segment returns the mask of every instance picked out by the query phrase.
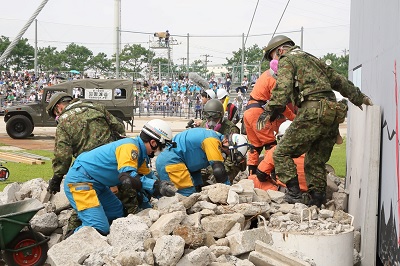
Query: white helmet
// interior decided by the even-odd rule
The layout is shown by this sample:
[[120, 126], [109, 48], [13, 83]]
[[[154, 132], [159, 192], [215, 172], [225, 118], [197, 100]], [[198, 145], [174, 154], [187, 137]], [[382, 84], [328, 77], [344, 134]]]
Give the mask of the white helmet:
[[279, 127], [278, 133], [276, 135], [276, 139], [279, 140], [284, 134], [291, 124], [293, 122], [289, 120], [286, 120], [286, 121], [282, 123]]
[[217, 98], [220, 100], [227, 96], [228, 96], [228, 92], [223, 88], [221, 88], [217, 90]]
[[232, 161], [238, 164], [245, 160], [248, 149], [248, 143], [247, 139], [244, 135], [240, 134], [233, 134], [230, 136], [229, 143], [229, 148]]
[[215, 93], [212, 89], [207, 89], [209, 90], [205, 90], [205, 91], [208, 95], [210, 98], [211, 99], [215, 99], [216, 98], [216, 94]]
[[150, 137], [153, 138], [158, 141], [162, 144], [164, 145], [167, 143], [172, 141], [172, 130], [168, 123], [160, 119], [154, 119], [149, 121], [143, 126], [142, 131], [143, 132]]

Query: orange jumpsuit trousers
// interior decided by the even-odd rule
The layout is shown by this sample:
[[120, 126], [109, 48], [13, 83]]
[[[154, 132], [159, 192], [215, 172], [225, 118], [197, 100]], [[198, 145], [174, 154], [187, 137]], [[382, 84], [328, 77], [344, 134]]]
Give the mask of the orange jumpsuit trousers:
[[[248, 179], [253, 180], [255, 188], [266, 190], [270, 189], [271, 190], [278, 190], [279, 186], [286, 187], [285, 184], [280, 181], [278, 176], [276, 176], [276, 182], [269, 179], [265, 182], [260, 182], [255, 174], [248, 176]], [[305, 177], [304, 166], [305, 153], [299, 157], [294, 159], [297, 169], [298, 178], [301, 191], [306, 192], [308, 189]], [[274, 170], [274, 162], [272, 156], [276, 146], [275, 146], [269, 150], [265, 153], [263, 161], [259, 164], [258, 169], [265, 173], [270, 175], [272, 170]]]

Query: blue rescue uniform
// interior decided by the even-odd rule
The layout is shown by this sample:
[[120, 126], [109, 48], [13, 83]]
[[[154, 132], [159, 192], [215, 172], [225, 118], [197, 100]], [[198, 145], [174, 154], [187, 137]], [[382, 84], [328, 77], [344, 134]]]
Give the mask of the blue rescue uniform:
[[144, 142], [138, 137], [134, 138], [125, 138], [99, 147], [90, 151], [83, 153], [77, 157], [73, 165], [68, 172], [64, 182], [64, 188], [66, 195], [72, 206], [77, 212], [83, 226], [90, 226], [105, 234], [109, 234], [109, 223], [113, 220], [124, 216], [122, 202], [110, 191], [109, 187], [116, 186], [121, 183], [117, 176], [123, 172], [129, 172], [132, 177], [141, 174], [142, 189], [139, 193], [143, 198], [142, 208], [151, 207], [149, 203], [149, 198], [154, 192], [153, 187], [157, 178], [148, 166], [150, 159], [147, 154], [146, 148]]
[[156, 167], [158, 175], [161, 180], [172, 181], [178, 190], [177, 192], [183, 195], [188, 196], [196, 192], [196, 186], [200, 186], [203, 185], [201, 173], [201, 169], [203, 169], [217, 161], [224, 162], [221, 149], [223, 137], [223, 135], [215, 131], [203, 128], [194, 128], [182, 132], [176, 135], [172, 140], [177, 143], [177, 148], [166, 148], [157, 156], [156, 163]]

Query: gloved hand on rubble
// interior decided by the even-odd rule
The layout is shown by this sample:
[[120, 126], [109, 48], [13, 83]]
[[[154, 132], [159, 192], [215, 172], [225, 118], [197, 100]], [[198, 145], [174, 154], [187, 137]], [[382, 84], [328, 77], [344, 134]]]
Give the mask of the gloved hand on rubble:
[[130, 187], [136, 190], [140, 190], [142, 188], [142, 184], [140, 180], [140, 176], [138, 174], [136, 177], [132, 177], [128, 172], [123, 172], [118, 175], [119, 180], [121, 181], [121, 185], [126, 187], [128, 188]]
[[158, 196], [162, 196], [171, 197], [175, 195], [177, 191], [177, 189], [172, 182], [164, 180], [158, 180], [154, 183], [154, 187], [155, 195]]
[[55, 193], [60, 192], [60, 186], [63, 179], [63, 176], [54, 175], [49, 181], [49, 184], [47, 190], [49, 192], [52, 194], [57, 194]]

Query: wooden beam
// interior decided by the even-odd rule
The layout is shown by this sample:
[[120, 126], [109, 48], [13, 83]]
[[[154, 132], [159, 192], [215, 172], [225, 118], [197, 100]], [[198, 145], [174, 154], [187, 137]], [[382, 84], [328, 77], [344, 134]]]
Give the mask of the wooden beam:
[[0, 152], [0, 159], [13, 162], [25, 163], [33, 165], [40, 164], [45, 164], [45, 162], [41, 160], [34, 159], [19, 155], [10, 153], [2, 152]]

